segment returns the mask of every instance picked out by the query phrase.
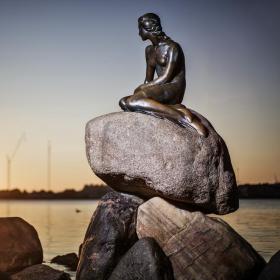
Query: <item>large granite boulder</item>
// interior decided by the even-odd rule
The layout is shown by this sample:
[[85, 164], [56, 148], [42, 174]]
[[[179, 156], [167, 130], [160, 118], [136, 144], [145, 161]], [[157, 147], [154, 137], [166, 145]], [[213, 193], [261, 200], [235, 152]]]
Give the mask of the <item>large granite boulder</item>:
[[0, 218], [0, 272], [15, 272], [21, 270], [26, 267], [31, 265], [38, 264], [42, 263], [43, 259], [43, 253], [42, 248], [37, 232], [34, 227], [25, 221], [21, 218], [17, 217], [10, 217], [6, 218]]
[[93, 172], [111, 187], [118, 191], [126, 192], [149, 198], [155, 196], [159, 196], [181, 204], [187, 209], [197, 209], [207, 213], [225, 214], [234, 211], [238, 208], [238, 200], [235, 176], [227, 148], [223, 140], [205, 118], [194, 111], [193, 112], [209, 130], [208, 138], [201, 137], [192, 127], [184, 128], [167, 120], [135, 112], [125, 112], [113, 113], [95, 118], [87, 123], [86, 130], [86, 148], [88, 160]]
[[136, 232], [136, 219], [137, 209], [140, 204], [143, 203], [143, 200], [133, 195], [122, 194], [115, 192], [111, 192], [102, 197], [96, 210], [91, 220], [86, 233], [84, 241], [81, 247], [76, 277], [77, 280], [85, 280], [98, 279], [103, 280], [108, 278], [115, 266], [126, 251], [138, 240]]
[[108, 280], [163, 280], [173, 280], [173, 272], [171, 263], [155, 240], [149, 237], [141, 239], [134, 244], [123, 257], [117, 265]]
[[251, 245], [222, 220], [217, 218], [211, 218], [199, 212], [191, 212], [177, 208], [160, 198], [153, 198], [143, 204], [138, 208], [137, 225], [137, 233], [139, 238], [150, 237], [154, 238], [158, 243], [172, 263], [175, 280], [191, 280], [195, 279], [204, 280], [220, 280], [224, 279], [237, 280], [249, 280], [256, 279], [264, 267], [265, 263], [264, 259], [255, 251]]
[[11, 280], [71, 280], [70, 275], [67, 273], [52, 268], [46, 265], [41, 264], [37, 264], [29, 267], [11, 276]]

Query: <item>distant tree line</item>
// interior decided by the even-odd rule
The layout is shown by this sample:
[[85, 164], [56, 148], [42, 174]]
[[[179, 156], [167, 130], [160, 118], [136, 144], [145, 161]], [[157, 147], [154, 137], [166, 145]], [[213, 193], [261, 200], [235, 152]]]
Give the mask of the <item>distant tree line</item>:
[[272, 184], [265, 183], [263, 184], [257, 184], [251, 185], [253, 184], [248, 184], [240, 185], [238, 188], [239, 194], [239, 198], [251, 198], [258, 199], [256, 198], [266, 199], [264, 198], [271, 199], [280, 199], [280, 183], [276, 183]]
[[[89, 184], [84, 186], [82, 190], [78, 191], [73, 189], [67, 189], [63, 191], [59, 192], [47, 191], [44, 190], [28, 192], [26, 191], [21, 191], [18, 189], [14, 189], [9, 191], [5, 190], [0, 191], [0, 199], [63, 199], [99, 199], [108, 192], [113, 190], [106, 185], [99, 185]], [[239, 198], [267, 198], [274, 199], [272, 198], [280, 199], [280, 183], [270, 184], [267, 183], [263, 184], [249, 184], [239, 185], [238, 190], [239, 194]]]
[[44, 190], [28, 192], [26, 191], [21, 191], [18, 189], [14, 189], [9, 191], [5, 190], [0, 191], [0, 199], [99, 199], [109, 191], [113, 190], [105, 185], [96, 185], [90, 184], [84, 186], [82, 190], [78, 191], [73, 189], [67, 189], [63, 191], [59, 192], [47, 191]]

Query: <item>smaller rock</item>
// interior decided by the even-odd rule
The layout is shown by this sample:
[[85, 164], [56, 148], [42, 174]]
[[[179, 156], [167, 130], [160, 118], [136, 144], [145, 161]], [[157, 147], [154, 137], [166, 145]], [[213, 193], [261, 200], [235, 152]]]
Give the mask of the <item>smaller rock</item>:
[[280, 278], [280, 249], [278, 252], [273, 255], [264, 269], [261, 273], [258, 279], [259, 280], [279, 280]]
[[98, 207], [94, 213], [87, 230], [80, 254], [76, 277], [77, 280], [102, 280], [107, 279], [120, 259], [131, 246], [138, 240], [136, 232], [136, 215], [138, 206], [144, 201], [136, 196], [123, 194], [115, 192], [111, 192], [103, 196], [99, 203]]
[[221, 219], [209, 217], [200, 212], [191, 212], [177, 208], [160, 198], [156, 197], [147, 201], [138, 208], [137, 223], [137, 234], [139, 238], [148, 237], [153, 237], [158, 243], [172, 264], [175, 280], [195, 279], [204, 280], [222, 280], [226, 279], [235, 280], [247, 280], [256, 279], [265, 266], [265, 261], [254, 249], [250, 244]]
[[27, 268], [11, 276], [11, 280], [71, 280], [70, 275], [62, 271], [57, 270], [52, 268], [46, 265], [40, 264], [38, 265], [34, 265]]
[[0, 218], [0, 238], [1, 242], [0, 251], [0, 271], [5, 272], [9, 272], [13, 273], [21, 270], [28, 266], [42, 263], [43, 259], [43, 253], [42, 248], [37, 232], [34, 227], [21, 218], [17, 217], [8, 217], [6, 218]]
[[55, 257], [51, 260], [51, 263], [54, 263], [66, 266], [67, 267], [71, 270], [74, 271], [76, 271], [79, 260], [77, 254], [75, 253], [70, 253], [63, 255], [59, 255]]
[[169, 260], [155, 240], [152, 238], [147, 237], [139, 240], [131, 247], [120, 261], [114, 270], [108, 280], [148, 280], [163, 280], [161, 279], [170, 280], [174, 280], [173, 275], [172, 266]]

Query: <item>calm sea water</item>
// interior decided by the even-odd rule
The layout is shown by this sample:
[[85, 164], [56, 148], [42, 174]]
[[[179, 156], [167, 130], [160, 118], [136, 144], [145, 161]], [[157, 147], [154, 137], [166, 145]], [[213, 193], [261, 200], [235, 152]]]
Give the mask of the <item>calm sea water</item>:
[[[85, 232], [91, 217], [98, 204], [98, 200], [85, 201], [87, 200], [51, 201], [21, 201], [12, 200], [8, 201], [0, 201], [0, 217], [17, 216], [21, 217], [34, 226], [38, 232], [44, 251], [44, 260], [48, 263], [53, 256], [74, 252], [78, 253], [78, 249], [83, 240]], [[267, 260], [277, 251], [280, 250], [280, 200], [240, 200], [240, 209], [234, 213], [220, 217], [227, 222], [241, 235], [252, 244], [255, 249]], [[52, 265], [53, 267], [62, 269], [61, 266]], [[70, 273], [73, 279], [75, 273]], [[80, 212], [76, 212], [78, 208]]]

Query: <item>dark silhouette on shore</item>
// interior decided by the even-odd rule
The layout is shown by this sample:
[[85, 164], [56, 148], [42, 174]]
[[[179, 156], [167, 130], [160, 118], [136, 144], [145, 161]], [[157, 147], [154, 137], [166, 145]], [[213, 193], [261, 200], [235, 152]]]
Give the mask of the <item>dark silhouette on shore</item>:
[[[59, 192], [47, 191], [44, 190], [28, 192], [26, 191], [21, 191], [18, 189], [14, 189], [9, 191], [5, 190], [0, 191], [0, 199], [18, 199], [22, 200], [27, 199], [41, 199], [52, 200], [75, 199], [99, 199], [108, 192], [113, 190], [111, 188], [105, 185], [95, 185], [91, 184], [89, 185], [85, 185], [82, 190], [78, 191], [73, 189], [67, 189], [63, 191]], [[254, 199], [280, 199], [280, 183], [268, 184], [270, 183], [263, 183], [261, 184], [246, 184], [238, 186], [239, 198]]]
[[272, 184], [267, 183], [257, 184], [249, 184], [239, 185], [238, 189], [239, 193], [239, 198], [254, 199], [280, 199], [280, 182]]
[[52, 200], [75, 199], [99, 199], [108, 192], [112, 189], [105, 185], [95, 185], [85, 185], [82, 190], [78, 191], [73, 189], [67, 189], [63, 191], [59, 192], [47, 191], [44, 190], [28, 192], [26, 191], [21, 191], [18, 189], [14, 189], [9, 191], [5, 190], [0, 191], [0, 199], [41, 199]]

